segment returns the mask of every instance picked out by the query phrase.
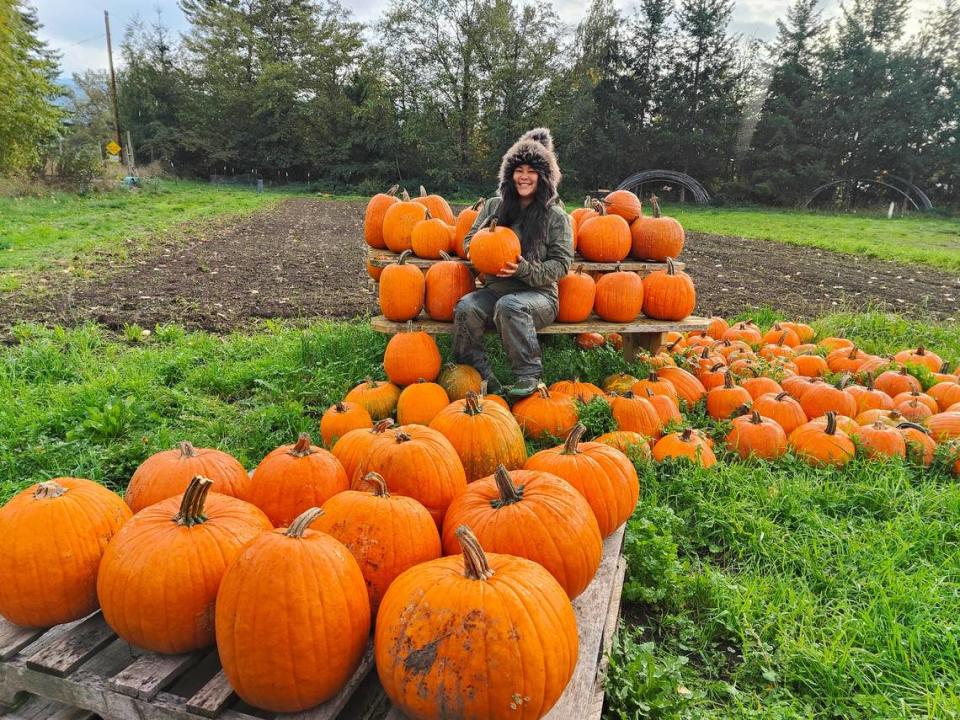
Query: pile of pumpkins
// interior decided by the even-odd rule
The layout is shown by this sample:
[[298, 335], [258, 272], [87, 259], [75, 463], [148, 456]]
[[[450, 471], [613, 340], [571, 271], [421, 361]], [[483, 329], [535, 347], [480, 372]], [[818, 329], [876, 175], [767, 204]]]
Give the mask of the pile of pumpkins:
[[[661, 214], [656, 196], [651, 198], [652, 216], [644, 216], [640, 199], [630, 191], [616, 190], [601, 200], [590, 200], [570, 213], [575, 250], [585, 262], [620, 263], [628, 258], [665, 263], [667, 267], [645, 275], [616, 268], [611, 272], [584, 271], [581, 264], [560, 281], [558, 322], [581, 323], [595, 313], [603, 321], [624, 323], [633, 321], [641, 314], [657, 320], [679, 320], [691, 315], [696, 304], [695, 286], [688, 275], [676, 267], [674, 260], [682, 251], [686, 235], [679, 221]], [[400, 254], [396, 262], [382, 269], [367, 261], [369, 276], [379, 282], [380, 309], [386, 319], [401, 322], [416, 318], [424, 310], [431, 319], [450, 323], [457, 300], [477, 287], [475, 277], [468, 265], [453, 258], [467, 258], [462, 244], [483, 207], [484, 198], [454, 216], [447, 200], [420, 187], [420, 196], [412, 199], [405, 190], [399, 199], [396, 186], [369, 199], [364, 218], [364, 235], [368, 245]], [[470, 263], [475, 271], [494, 276], [509, 262], [516, 261], [521, 251], [519, 237], [509, 228], [497, 226], [495, 217], [488, 226], [478, 230], [470, 243]], [[415, 256], [436, 261], [425, 272], [406, 261]]]

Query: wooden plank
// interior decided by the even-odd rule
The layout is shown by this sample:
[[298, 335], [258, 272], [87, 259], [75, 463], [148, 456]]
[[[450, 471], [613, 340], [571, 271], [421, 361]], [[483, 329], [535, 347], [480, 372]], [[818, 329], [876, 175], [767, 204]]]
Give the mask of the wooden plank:
[[590, 709], [590, 713], [587, 717], [601, 718], [605, 699], [605, 677], [609, 662], [609, 656], [615, 634], [619, 624], [622, 591], [627, 567], [627, 560], [621, 555], [617, 568], [613, 585], [611, 589], [611, 599], [603, 634], [600, 661], [597, 668], [593, 700]]
[[204, 717], [213, 718], [217, 717], [220, 713], [236, 696], [224, 673], [221, 669], [214, 677], [203, 686], [200, 690], [187, 700], [186, 707], [191, 711]]
[[68, 675], [117, 637], [107, 625], [101, 613], [98, 612], [84, 620], [71, 631], [58, 640], [31, 656], [25, 663], [30, 668], [62, 677]]
[[25, 628], [15, 625], [0, 616], [0, 661], [4, 661], [13, 657], [25, 647], [35, 641], [45, 633], [47, 629], [37, 628]]
[[[598, 272], [619, 270], [645, 273], [649, 273], [658, 270], [665, 270], [668, 266], [664, 263], [628, 259], [618, 263], [588, 261], [577, 255], [572, 264], [573, 269], [583, 266], [584, 272]], [[399, 254], [384, 250], [368, 247], [367, 260], [372, 266], [382, 268], [395, 263], [399, 259]], [[404, 263], [425, 269], [441, 261], [436, 259], [430, 259], [411, 256]], [[685, 268], [685, 264], [681, 262], [674, 262], [675, 269], [681, 270]], [[454, 257], [453, 261], [469, 266], [469, 261]]]
[[333, 698], [319, 706], [299, 713], [277, 715], [277, 720], [335, 720], [349, 701], [356, 689], [364, 680], [374, 666], [374, 652], [372, 639], [368, 644], [359, 666], [344, 688]]
[[71, 707], [55, 701], [35, 696], [32, 696], [14, 710], [0, 714], [0, 720], [91, 720], [97, 716], [89, 711], [79, 708]]
[[109, 680], [108, 685], [112, 690], [128, 696], [149, 700], [197, 663], [206, 655], [206, 650], [176, 655], [162, 655], [154, 653], [148, 653], [139, 657], [130, 665]]
[[[663, 321], [642, 317], [626, 323], [606, 322], [594, 315], [581, 323], [554, 323], [538, 330], [538, 334], [544, 335], [559, 334], [577, 334], [585, 332], [609, 333], [613, 332], [646, 335], [653, 334], [658, 335], [672, 331], [705, 330], [709, 325], [709, 319], [696, 316], [690, 316], [680, 321]], [[431, 320], [427, 315], [422, 314], [412, 321], [413, 330], [421, 330], [431, 334], [451, 334], [454, 323], [443, 322]], [[371, 319], [371, 325], [376, 331], [388, 334], [396, 334], [406, 328], [407, 323], [390, 321], [379, 314]]]

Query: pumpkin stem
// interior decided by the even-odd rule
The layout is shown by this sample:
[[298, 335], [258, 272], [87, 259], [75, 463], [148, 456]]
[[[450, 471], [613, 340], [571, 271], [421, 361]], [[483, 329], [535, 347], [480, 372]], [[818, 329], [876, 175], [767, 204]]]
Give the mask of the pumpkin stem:
[[335, 411], [338, 413], [343, 413], [347, 411], [347, 407], [342, 400], [335, 403]]
[[788, 391], [782, 391], [775, 396], [775, 398], [778, 402], [782, 401], [787, 397], [790, 395]]
[[595, 199], [593, 202], [593, 207], [596, 212], [600, 215], [607, 215], [605, 205], [600, 199]]
[[492, 217], [490, 222], [488, 226], [488, 231], [490, 232], [494, 232], [497, 226], [497, 217], [495, 216], [493, 217]]
[[455, 532], [461, 548], [464, 559], [464, 577], [475, 580], [487, 580], [495, 574], [494, 570], [490, 567], [484, 552], [477, 538], [466, 525], [460, 525]]
[[482, 411], [480, 400], [485, 389], [486, 380], [481, 385], [481, 393], [478, 397], [478, 394], [472, 391], [468, 391], [465, 396], [465, 412], [469, 415], [474, 416], [480, 414]]
[[921, 345], [920, 346], [919, 345], [915, 354], [919, 356], [924, 356], [926, 353], [925, 347]]
[[852, 382], [853, 378], [850, 373], [845, 373], [840, 379], [838, 383], [837, 387], [842, 390], [844, 389]]
[[736, 387], [732, 374], [728, 369], [724, 374], [724, 388], [729, 389]]
[[181, 459], [185, 458], [189, 458], [196, 457], [197, 454], [196, 449], [190, 442], [186, 441], [181, 441], [178, 445], [181, 455], [180, 454]]
[[441, 250], [440, 253], [441, 259], [445, 261], [449, 261], [453, 260], [453, 258], [450, 254], [445, 251]]
[[668, 257], [666, 258], [667, 270], [667, 275], [672, 276], [676, 275], [676, 271], [677, 272], [673, 258]]
[[289, 450], [288, 454], [292, 456], [300, 458], [305, 457], [313, 453], [311, 445], [311, 438], [309, 434], [304, 432], [299, 435], [298, 440], [294, 446]]
[[660, 218], [662, 214], [659, 204], [659, 198], [655, 195], [650, 195], [650, 201], [653, 212], [653, 218]]
[[853, 347], [852, 345], [850, 352], [848, 356], [849, 359], [857, 359], [859, 351], [859, 350], [855, 344]]
[[690, 442], [693, 434], [693, 428], [686, 428], [682, 431], [680, 439], [685, 442]]
[[428, 193], [423, 185], [420, 185], [419, 189], [420, 195], [420, 197], [427, 197]]
[[550, 393], [546, 385], [541, 382], [537, 387], [538, 392], [543, 399], [550, 399]]
[[407, 190], [405, 188], [402, 193], [401, 197], [404, 202], [409, 202], [410, 200], [410, 196]]
[[429, 220], [433, 219], [433, 217], [429, 210], [429, 208], [425, 208], [425, 220]]
[[400, 187], [399, 184], [395, 184], [388, 189], [385, 194], [389, 196], [395, 196], [399, 190]]
[[757, 410], [753, 410], [751, 414], [750, 419], [751, 424], [757, 425], [762, 424], [762, 418], [760, 414]]
[[825, 432], [829, 435], [835, 435], [837, 430], [836, 413], [835, 411], [828, 411], [826, 414], [826, 427]]
[[204, 506], [206, 498], [214, 481], [197, 474], [191, 481], [182, 498], [179, 511], [173, 518], [174, 522], [181, 526], [191, 527], [205, 522], [207, 518], [204, 514]]
[[485, 202], [485, 198], [481, 197], [471, 206], [471, 210], [478, 211], [483, 208]]
[[43, 499], [56, 498], [65, 494], [69, 490], [53, 480], [49, 480], [38, 484], [33, 496], [36, 499]]
[[401, 265], [405, 264], [407, 258], [412, 255], [412, 250], [404, 250], [400, 255], [397, 261], [397, 265]]
[[496, 509], [518, 502], [522, 500], [523, 492], [523, 486], [515, 487], [508, 470], [503, 464], [499, 464], [494, 474], [494, 478], [499, 492], [499, 498], [491, 501], [491, 506]]
[[897, 425], [897, 429], [914, 429], [928, 435], [930, 434], [930, 431], [926, 428], [916, 423], [910, 422], [902, 422]]
[[398, 431], [396, 434], [396, 441], [399, 445], [399, 443], [408, 442], [412, 440], [411, 436], [404, 432]]
[[303, 537], [306, 530], [313, 522], [323, 514], [323, 510], [318, 507], [312, 507], [296, 517], [284, 533], [286, 537], [299, 539]]
[[578, 445], [582, 437], [586, 431], [586, 427], [582, 423], [578, 422], [571, 430], [567, 436], [562, 454], [567, 455], [574, 455], [578, 453]]
[[383, 476], [375, 472], [369, 472], [363, 478], [365, 482], [373, 486], [373, 495], [377, 497], [391, 497]]

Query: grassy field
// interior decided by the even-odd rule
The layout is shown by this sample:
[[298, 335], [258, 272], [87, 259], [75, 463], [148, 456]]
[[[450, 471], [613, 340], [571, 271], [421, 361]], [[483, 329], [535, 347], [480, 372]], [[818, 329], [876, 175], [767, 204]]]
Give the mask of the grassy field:
[[128, 241], [170, 229], [179, 224], [213, 216], [242, 214], [278, 202], [284, 195], [276, 193], [257, 194], [249, 188], [216, 187], [207, 183], [174, 181], [148, 181], [143, 190], [133, 192], [122, 190], [84, 196], [63, 193], [41, 198], [18, 198], [0, 197], [0, 291], [14, 289], [21, 286], [25, 272], [48, 268], [59, 262], [71, 262], [92, 250], [125, 253]]
[[[946, 718], [960, 715], [960, 650], [956, 623], [960, 613], [960, 486], [940, 468], [928, 472], [904, 463], [857, 462], [842, 470], [815, 470], [789, 457], [773, 465], [725, 460], [706, 473], [684, 464], [640, 465], [643, 496], [628, 531], [624, 624], [615, 644], [607, 692], [606, 718]], [[332, 323], [298, 329], [268, 323], [260, 333], [222, 337], [157, 326], [147, 340], [124, 342], [93, 326], [67, 330], [25, 326], [15, 329], [19, 343], [0, 351], [0, 503], [30, 482], [62, 474], [91, 477], [119, 490], [145, 456], [183, 439], [228, 450], [250, 468], [270, 449], [316, 427], [322, 411], [367, 374], [380, 375], [385, 338], [362, 323]], [[881, 314], [838, 314], [815, 323], [821, 334], [845, 335], [878, 354], [922, 343], [954, 362], [960, 360], [960, 339], [954, 327], [919, 323]], [[545, 354], [547, 380], [576, 375], [592, 381], [624, 367], [621, 357], [609, 351], [577, 352], [567, 338], [556, 338]], [[591, 412], [591, 425], [598, 430], [609, 419]], [[754, 316], [767, 323], [777, 316], [769, 311]]]

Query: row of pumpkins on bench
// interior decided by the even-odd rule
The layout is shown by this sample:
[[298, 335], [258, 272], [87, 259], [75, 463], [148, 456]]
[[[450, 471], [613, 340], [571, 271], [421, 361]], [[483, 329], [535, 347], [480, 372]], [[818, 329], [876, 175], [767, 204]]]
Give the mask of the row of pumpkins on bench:
[[[696, 304], [695, 286], [688, 274], [677, 269], [671, 258], [667, 258], [667, 268], [642, 276], [636, 272], [619, 270], [605, 273], [587, 273], [580, 267], [570, 272], [558, 282], [559, 306], [557, 321], [563, 323], [580, 323], [595, 314], [603, 321], [623, 323], [632, 322], [641, 314], [656, 320], [680, 320], [692, 314]], [[433, 265], [425, 273], [419, 268], [406, 262], [410, 251], [404, 251], [396, 262], [383, 269], [379, 284], [379, 301], [382, 314], [388, 321], [403, 322], [416, 318], [424, 309], [431, 319], [444, 322], [453, 321], [457, 301], [476, 288], [474, 275], [466, 265], [455, 261], [445, 252], [443, 260]]]
[[[618, 263], [628, 258], [658, 262], [677, 257], [684, 249], [685, 231], [676, 219], [662, 215], [657, 198], [651, 197], [652, 216], [643, 216], [641, 200], [629, 190], [615, 190], [600, 200], [585, 199], [584, 206], [570, 212], [574, 248], [586, 261]], [[420, 258], [439, 259], [445, 252], [466, 259], [464, 240], [480, 213], [485, 201], [483, 197], [455, 217], [448, 202], [441, 195], [429, 194], [422, 185], [419, 197], [411, 198], [405, 189], [400, 199], [396, 196], [399, 186], [394, 186], [385, 193], [379, 193], [368, 201], [364, 218], [364, 235], [368, 246], [398, 253], [411, 251]], [[478, 271], [496, 274], [507, 260], [513, 260], [519, 253], [520, 244], [511, 230], [495, 227], [487, 236], [479, 230], [471, 242], [470, 259]], [[379, 280], [379, 270], [368, 263], [368, 271], [374, 280]]]

